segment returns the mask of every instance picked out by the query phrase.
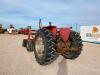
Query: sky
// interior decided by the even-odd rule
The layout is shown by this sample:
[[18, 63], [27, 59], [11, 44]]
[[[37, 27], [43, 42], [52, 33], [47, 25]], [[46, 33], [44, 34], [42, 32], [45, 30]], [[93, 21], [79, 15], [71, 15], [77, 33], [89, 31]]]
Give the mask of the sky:
[[48, 25], [49, 20], [50, 21], [55, 25], [59, 27], [77, 24], [80, 25], [84, 25], [88, 24], [86, 25], [96, 24], [100, 24], [100, 0], [0, 0], [0, 23], [3, 24], [4, 27], [6, 27], [10, 24], [14, 24], [17, 28], [24, 27], [28, 26], [26, 25], [31, 25], [33, 29], [37, 29], [38, 27], [38, 21], [41, 17], [42, 21], [43, 26], [44, 25]]

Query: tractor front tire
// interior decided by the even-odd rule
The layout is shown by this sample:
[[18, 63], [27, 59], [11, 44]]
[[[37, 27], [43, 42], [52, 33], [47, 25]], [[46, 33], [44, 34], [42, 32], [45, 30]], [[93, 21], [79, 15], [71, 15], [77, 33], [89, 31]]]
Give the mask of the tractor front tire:
[[32, 40], [27, 40], [27, 44], [26, 45], [27, 51], [31, 52], [31, 51], [35, 50], [33, 48], [33, 44]]
[[26, 47], [28, 39], [27, 41], [27, 39], [23, 39], [23, 41], [22, 46], [25, 47]]
[[69, 37], [71, 42], [71, 46], [69, 47], [72, 47], [80, 49], [81, 50], [73, 51], [75, 50], [71, 51], [66, 51], [63, 56], [67, 59], [74, 59], [78, 57], [81, 53], [83, 44], [82, 43], [81, 37], [80, 37], [79, 33], [73, 31], [70, 33], [70, 37]]
[[35, 57], [37, 61], [40, 65], [45, 65], [49, 64], [54, 61], [57, 57], [58, 55], [56, 51], [56, 42], [51, 33], [48, 29], [44, 28], [43, 28], [39, 30], [38, 30], [35, 37], [34, 49], [35, 47], [34, 51]]

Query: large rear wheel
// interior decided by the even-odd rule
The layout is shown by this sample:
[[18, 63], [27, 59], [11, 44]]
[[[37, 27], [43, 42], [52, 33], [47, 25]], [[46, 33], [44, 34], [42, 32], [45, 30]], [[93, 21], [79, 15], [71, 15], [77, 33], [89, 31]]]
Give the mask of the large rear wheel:
[[56, 48], [56, 43], [53, 37], [52, 36], [51, 32], [47, 29], [45, 28], [41, 28], [43, 29], [38, 30], [35, 37], [34, 49], [35, 47], [34, 52], [37, 62], [41, 65], [46, 65], [52, 62], [56, 59], [57, 55]]
[[70, 38], [70, 42], [71, 42], [70, 48], [76, 48], [80, 50], [78, 50], [66, 51], [63, 56], [68, 59], [73, 59], [77, 58], [80, 54], [82, 50], [82, 46], [83, 46], [81, 38], [79, 34], [79, 33], [73, 31], [70, 33], [70, 37], [68, 38]]

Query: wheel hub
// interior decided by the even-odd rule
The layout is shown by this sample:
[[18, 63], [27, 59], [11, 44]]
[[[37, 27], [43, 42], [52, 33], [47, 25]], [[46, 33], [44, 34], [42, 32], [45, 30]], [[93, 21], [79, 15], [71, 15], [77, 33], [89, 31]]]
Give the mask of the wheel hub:
[[43, 56], [44, 48], [43, 38], [42, 37], [38, 37], [36, 40], [35, 45], [36, 43], [35, 47], [37, 54], [38, 57], [41, 58]]

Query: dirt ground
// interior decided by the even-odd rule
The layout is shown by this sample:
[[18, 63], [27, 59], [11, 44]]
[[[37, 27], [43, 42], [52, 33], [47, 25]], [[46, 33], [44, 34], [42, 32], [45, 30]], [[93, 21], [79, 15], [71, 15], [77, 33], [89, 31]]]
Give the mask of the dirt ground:
[[50, 64], [46, 66], [42, 66], [37, 63], [35, 59], [34, 54], [33, 52], [27, 52], [27, 50], [23, 47], [22, 46], [22, 42], [23, 38], [27, 38], [26, 37], [25, 35], [14, 35], [4, 34], [0, 34], [0, 75], [100, 75], [100, 44], [94, 44], [88, 43], [84, 43], [84, 47], [82, 53], [77, 59], [73, 60], [64, 59], [62, 56], [59, 56], [57, 60]]

